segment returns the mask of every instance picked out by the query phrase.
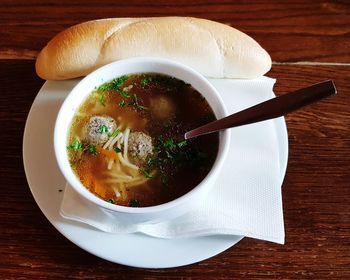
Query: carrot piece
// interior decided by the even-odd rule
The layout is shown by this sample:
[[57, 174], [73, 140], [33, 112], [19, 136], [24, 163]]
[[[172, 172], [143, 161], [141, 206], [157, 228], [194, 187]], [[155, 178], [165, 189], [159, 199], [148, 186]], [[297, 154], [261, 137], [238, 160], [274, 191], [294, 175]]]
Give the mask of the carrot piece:
[[116, 152], [112, 150], [108, 150], [101, 148], [103, 147], [97, 146], [96, 148], [97, 152], [111, 159], [115, 160], [119, 160], [118, 156]]
[[94, 192], [98, 195], [103, 198], [105, 198], [106, 194], [106, 190], [104, 186], [99, 181], [95, 180], [93, 184], [94, 186]]

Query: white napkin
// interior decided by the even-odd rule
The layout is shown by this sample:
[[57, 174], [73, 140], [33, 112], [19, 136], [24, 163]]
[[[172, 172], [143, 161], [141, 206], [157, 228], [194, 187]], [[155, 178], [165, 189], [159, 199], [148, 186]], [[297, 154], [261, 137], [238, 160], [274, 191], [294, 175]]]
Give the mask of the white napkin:
[[[116, 233], [128, 233], [139, 232], [159, 238], [183, 238], [210, 235], [239, 235], [284, 244], [284, 229], [281, 190], [281, 184], [284, 176], [280, 169], [277, 137], [273, 121], [265, 121], [260, 123], [239, 127], [232, 130], [230, 149], [223, 169], [215, 186], [202, 206], [198, 209], [172, 220], [155, 224], [141, 224], [131, 225], [122, 223], [109, 213], [96, 207], [81, 197], [67, 184], [59, 213], [65, 218], [87, 224], [105, 232]], [[210, 81], [221, 94], [229, 113], [233, 113], [273, 97], [274, 95], [272, 90], [275, 80], [267, 77], [263, 77], [253, 80], [229, 80], [211, 79]]]

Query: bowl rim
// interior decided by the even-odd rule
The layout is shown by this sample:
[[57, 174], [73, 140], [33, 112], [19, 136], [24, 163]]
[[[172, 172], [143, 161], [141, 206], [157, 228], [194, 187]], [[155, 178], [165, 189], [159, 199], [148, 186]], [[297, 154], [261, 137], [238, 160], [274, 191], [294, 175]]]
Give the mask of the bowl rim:
[[[219, 142], [218, 153], [214, 162], [210, 170], [200, 183], [184, 194], [168, 202], [152, 206], [142, 207], [132, 207], [113, 204], [103, 200], [92, 193], [82, 184], [73, 171], [69, 163], [66, 148], [68, 131], [64, 131], [64, 142], [62, 139], [62, 132], [61, 127], [65, 112], [71, 105], [68, 103], [71, 102], [72, 96], [79, 94], [79, 90], [85, 83], [99, 75], [108, 69], [112, 69], [115, 67], [131, 67], [140, 64], [149, 64], [150, 67], [155, 64], [167, 67], [174, 67], [190, 75], [190, 80], [196, 79], [206, 87], [208, 92], [213, 95], [219, 108], [223, 117], [228, 115], [226, 107], [218, 91], [210, 83], [206, 78], [196, 71], [188, 66], [178, 62], [164, 58], [150, 57], [138, 57], [119, 60], [105, 65], [93, 71], [76, 84], [65, 99], [60, 108], [56, 118], [54, 130], [54, 145], [55, 157], [58, 164], [59, 168], [68, 184], [72, 186], [75, 191], [89, 201], [103, 208], [117, 212], [129, 214], [147, 214], [159, 212], [181, 205], [187, 202], [201, 190], [212, 177], [218, 174], [223, 164], [229, 149], [230, 131], [224, 130], [219, 132]], [[80, 103], [76, 105], [78, 109], [81, 104], [89, 95], [91, 91], [83, 94], [84, 97]], [[205, 98], [215, 114], [212, 104]], [[141, 72], [123, 71], [129, 74]], [[67, 127], [69, 128], [72, 120], [71, 118]], [[106, 82], [102, 80], [100, 84], [94, 85], [97, 86]], [[153, 73], [164, 73], [155, 70]], [[63, 153], [62, 143], [64, 143], [64, 156]], [[153, 71], [144, 71], [144, 73], [151, 73]], [[172, 74], [165, 74], [170, 76]], [[180, 79], [174, 75], [175, 78]]]

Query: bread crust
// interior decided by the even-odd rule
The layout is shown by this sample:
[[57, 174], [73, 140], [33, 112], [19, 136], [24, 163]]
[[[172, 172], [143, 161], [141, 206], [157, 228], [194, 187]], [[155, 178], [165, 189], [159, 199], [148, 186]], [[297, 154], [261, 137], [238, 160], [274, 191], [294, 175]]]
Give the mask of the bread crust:
[[254, 78], [264, 75], [271, 67], [271, 59], [268, 53], [254, 40], [242, 32], [227, 25], [204, 19], [185, 17], [156, 17], [154, 18], [120, 18], [104, 19], [86, 22], [73, 26], [57, 34], [42, 50], [39, 54], [36, 61], [36, 71], [41, 78], [49, 80], [62, 80], [84, 76], [104, 65], [117, 60], [133, 57], [143, 56], [168, 58], [185, 64], [193, 68], [205, 76], [216, 78], [243, 78], [247, 79]]

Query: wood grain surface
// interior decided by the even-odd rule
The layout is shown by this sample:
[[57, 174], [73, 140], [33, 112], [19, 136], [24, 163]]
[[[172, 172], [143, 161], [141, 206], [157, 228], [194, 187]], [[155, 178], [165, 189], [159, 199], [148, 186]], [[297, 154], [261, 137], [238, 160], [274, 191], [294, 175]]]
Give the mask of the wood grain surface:
[[9, 58], [30, 59], [34, 58], [38, 50], [42, 48], [50, 38], [63, 29], [80, 22], [99, 18], [114, 17], [164, 16], [171, 15], [203, 17], [225, 23], [237, 28], [253, 37], [266, 48], [275, 61], [311, 61], [337, 63], [337, 62], [350, 63], [349, 51], [350, 47], [350, 6], [348, 1], [282, 1], [233, 1], [207, 1], [203, 0], [193, 1], [182, 0], [178, 1], [150, 1], [146, 5], [143, 1], [85, 0], [82, 5], [80, 1], [63, 0], [59, 1], [54, 0], [42, 1], [33, 0], [23, 1], [2, 0], [0, 8], [0, 39], [1, 58]]
[[[350, 63], [350, 6], [348, 1], [255, 1], [196, 1], [165, 1], [157, 0], [147, 4], [142, 1], [35, 1], [18, 1], [2, 0], [0, 7], [0, 78], [1, 85], [0, 104], [0, 123], [1, 127], [0, 148], [0, 216], [0, 279], [212, 279], [350, 279]], [[286, 245], [281, 245], [245, 238], [235, 246], [214, 257], [196, 264], [178, 268], [153, 270], [132, 268], [112, 263], [94, 256], [77, 247], [55, 230], [39, 209], [30, 192], [23, 169], [22, 156], [22, 140], [25, 123], [31, 104], [44, 81], [36, 76], [34, 66], [35, 55], [55, 33], [75, 23], [96, 18], [130, 16], [159, 16], [164, 15], [188, 15], [208, 18], [232, 25], [252, 36], [268, 50], [275, 62], [268, 76], [276, 78], [275, 92], [279, 95], [325, 79], [334, 79], [338, 89], [338, 95], [287, 116], [289, 140], [289, 159], [287, 172], [283, 185], [283, 202], [285, 219]]]

